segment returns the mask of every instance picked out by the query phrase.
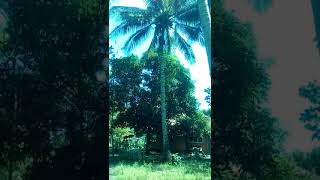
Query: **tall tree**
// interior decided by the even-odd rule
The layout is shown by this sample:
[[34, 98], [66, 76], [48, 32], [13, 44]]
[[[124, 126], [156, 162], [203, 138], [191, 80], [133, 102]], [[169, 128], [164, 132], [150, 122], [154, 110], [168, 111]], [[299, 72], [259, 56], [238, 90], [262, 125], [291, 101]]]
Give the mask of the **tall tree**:
[[[147, 38], [151, 36], [152, 40], [149, 49], [154, 49], [158, 50], [161, 56], [166, 53], [170, 53], [173, 49], [173, 47], [179, 48], [189, 62], [194, 64], [195, 58], [192, 48], [188, 42], [183, 36], [184, 34], [190, 42], [201, 42], [203, 45], [203, 37], [201, 29], [199, 26], [199, 13], [196, 13], [195, 16], [189, 16], [186, 12], [190, 10], [190, 8], [198, 6], [191, 0], [173, 0], [175, 1], [161, 0], [157, 1], [151, 0], [145, 0], [146, 9], [131, 7], [116, 6], [111, 8], [111, 12], [120, 17], [122, 23], [113, 30], [109, 36], [114, 37], [132, 32], [134, 32], [125, 43], [124, 48], [127, 52], [131, 52], [135, 47], [143, 42]], [[163, 151], [165, 159], [168, 160], [169, 156], [169, 145], [166, 119], [166, 103], [165, 80], [165, 68], [166, 64], [164, 58], [160, 58], [161, 64], [160, 68], [161, 110], [161, 119], [163, 139]]]
[[[207, 58], [209, 69], [210, 75], [211, 77], [211, 17], [208, 2], [208, 0], [197, 0], [199, 10], [197, 11], [199, 12], [201, 28], [204, 34], [205, 43], [206, 53], [207, 51], [208, 60]], [[212, 0], [209, 0], [210, 1]]]

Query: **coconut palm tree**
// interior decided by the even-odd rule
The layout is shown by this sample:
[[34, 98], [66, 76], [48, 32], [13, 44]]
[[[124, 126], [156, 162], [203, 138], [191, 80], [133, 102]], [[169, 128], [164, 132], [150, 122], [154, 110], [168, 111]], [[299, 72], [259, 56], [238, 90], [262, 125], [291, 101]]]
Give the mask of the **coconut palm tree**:
[[[115, 6], [110, 9], [110, 12], [120, 19], [122, 23], [113, 30], [110, 34], [110, 39], [125, 34], [132, 33], [126, 42], [123, 48], [127, 53], [129, 53], [148, 38], [152, 38], [149, 49], [156, 49], [161, 57], [166, 53], [171, 53], [176, 47], [183, 53], [185, 57], [191, 64], [195, 62], [195, 57], [192, 49], [190, 43], [195, 42], [199, 42], [203, 45], [204, 41], [201, 27], [200, 29], [199, 11], [194, 12], [194, 16], [189, 16], [190, 9], [198, 8], [195, 0], [145, 0], [146, 9], [134, 7]], [[170, 154], [166, 118], [166, 105], [165, 82], [165, 76], [164, 72], [165, 68], [165, 58], [161, 58], [160, 75], [160, 82], [161, 115], [163, 147], [164, 159], [168, 160]]]
[[187, 17], [194, 17], [198, 19], [199, 19], [200, 23], [202, 33], [203, 32], [204, 39], [204, 43], [206, 50], [206, 54], [207, 52], [208, 60], [207, 58], [209, 68], [210, 76], [211, 74], [211, 19], [209, 2], [211, 6], [211, 0], [197, 0], [197, 3], [193, 4], [188, 11], [184, 12], [184, 16]]
[[[203, 32], [205, 41], [207, 55], [208, 57], [208, 63], [210, 75], [211, 77], [211, 17], [208, 3], [208, 0], [199, 0], [197, 1], [198, 5], [200, 20], [201, 28]], [[209, 0], [210, 4], [211, 2], [211, 0]]]

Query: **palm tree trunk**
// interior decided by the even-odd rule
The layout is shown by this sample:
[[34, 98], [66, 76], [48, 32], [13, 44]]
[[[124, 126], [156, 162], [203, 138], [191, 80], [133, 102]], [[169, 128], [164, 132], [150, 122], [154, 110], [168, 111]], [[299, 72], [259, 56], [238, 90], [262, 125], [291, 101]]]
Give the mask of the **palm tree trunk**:
[[211, 17], [208, 5], [208, 0], [198, 0], [198, 6], [200, 15], [200, 19], [201, 27], [203, 31], [205, 40], [206, 50], [208, 58], [208, 62], [210, 75], [211, 77]]
[[162, 132], [163, 138], [162, 136], [163, 149], [163, 153], [164, 161], [168, 161], [170, 158], [169, 146], [168, 135], [166, 120], [166, 102], [165, 83], [165, 67], [166, 65], [165, 58], [162, 58], [162, 53], [159, 54], [161, 54], [160, 57], [161, 62], [160, 63], [160, 80], [161, 92], [160, 96], [161, 100], [161, 116]]

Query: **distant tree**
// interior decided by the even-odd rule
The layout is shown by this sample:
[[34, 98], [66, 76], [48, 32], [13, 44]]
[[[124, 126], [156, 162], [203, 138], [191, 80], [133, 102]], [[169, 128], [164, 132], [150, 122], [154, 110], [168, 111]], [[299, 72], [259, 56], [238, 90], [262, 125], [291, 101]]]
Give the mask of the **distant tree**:
[[305, 125], [305, 127], [313, 133], [312, 137], [313, 141], [314, 139], [319, 140], [320, 138], [320, 125], [319, 127], [320, 117], [319, 113], [320, 111], [320, 85], [316, 82], [318, 81], [312, 81], [307, 84], [307, 85], [300, 88], [299, 91], [300, 96], [301, 96], [307, 99], [310, 103], [310, 107], [308, 108], [301, 114], [300, 119]]

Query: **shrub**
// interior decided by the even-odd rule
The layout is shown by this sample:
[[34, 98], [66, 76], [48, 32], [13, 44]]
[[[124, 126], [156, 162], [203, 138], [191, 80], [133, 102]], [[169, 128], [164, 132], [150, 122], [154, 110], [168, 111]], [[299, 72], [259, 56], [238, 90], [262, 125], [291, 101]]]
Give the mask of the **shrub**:
[[129, 139], [128, 140], [128, 149], [134, 149], [138, 148], [139, 149], [144, 150], [145, 146], [145, 136], [137, 137], [135, 136]]
[[273, 163], [269, 168], [268, 167], [264, 173], [265, 175], [265, 179], [267, 180], [271, 180], [275, 179], [280, 180], [288, 180], [286, 179], [295, 180], [309, 180], [310, 178], [310, 173], [307, 172], [297, 167], [295, 163], [287, 157], [283, 155], [281, 156], [277, 155], [279, 156], [275, 156], [274, 159]]
[[112, 133], [111, 137], [112, 143], [111, 150], [117, 152], [119, 152], [125, 150], [127, 145], [123, 140], [123, 139], [125, 136], [134, 135], [134, 131], [130, 128], [126, 127], [118, 127], [113, 129], [112, 128]]
[[197, 147], [193, 147], [191, 150], [191, 157], [194, 159], [203, 159], [205, 155], [205, 154], [202, 149], [203, 148]]
[[181, 165], [182, 159], [182, 157], [177, 153], [175, 153], [171, 155], [171, 163], [174, 165]]
[[120, 154], [121, 159], [123, 159], [129, 161], [139, 161], [143, 160], [143, 156], [144, 158], [142, 150], [138, 148], [133, 148], [135, 149], [130, 149], [125, 151]]

